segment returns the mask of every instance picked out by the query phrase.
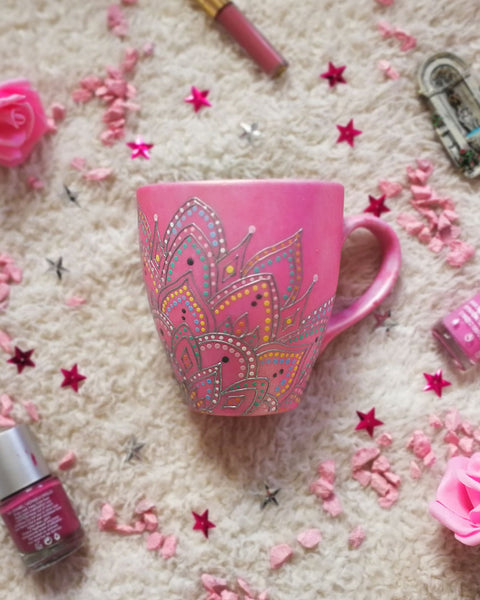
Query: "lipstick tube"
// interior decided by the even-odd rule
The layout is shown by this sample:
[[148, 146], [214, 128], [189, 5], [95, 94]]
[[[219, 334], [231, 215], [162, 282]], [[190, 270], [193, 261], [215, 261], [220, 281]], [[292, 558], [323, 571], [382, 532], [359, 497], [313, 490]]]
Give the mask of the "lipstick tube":
[[201, 6], [207, 14], [217, 22], [221, 24], [224, 28], [252, 58], [259, 66], [263, 71], [272, 77], [277, 77], [283, 73], [289, 64], [260, 32], [253, 25], [236, 6], [234, 3], [228, 0], [196, 0], [197, 4]]

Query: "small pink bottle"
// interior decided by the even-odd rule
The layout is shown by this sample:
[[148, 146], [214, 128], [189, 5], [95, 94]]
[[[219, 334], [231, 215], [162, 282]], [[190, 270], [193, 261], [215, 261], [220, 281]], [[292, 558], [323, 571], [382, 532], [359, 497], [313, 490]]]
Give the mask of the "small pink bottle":
[[46, 568], [64, 558], [75, 551], [82, 545], [84, 538], [83, 530], [59, 479], [52, 475], [33, 435], [26, 425], [19, 425], [0, 433], [0, 513], [24, 562], [29, 569], [36, 571]]
[[434, 325], [432, 332], [435, 338], [438, 339], [452, 357], [455, 364], [460, 370], [464, 371], [471, 368], [480, 362], [480, 293], [479, 293], [443, 318]]

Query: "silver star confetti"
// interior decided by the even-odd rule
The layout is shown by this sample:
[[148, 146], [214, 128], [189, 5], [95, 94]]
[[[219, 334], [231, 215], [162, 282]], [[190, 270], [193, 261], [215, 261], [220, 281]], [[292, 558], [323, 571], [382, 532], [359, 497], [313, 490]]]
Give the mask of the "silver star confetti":
[[266, 495], [262, 501], [261, 503], [261, 507], [262, 511], [268, 504], [274, 504], [278, 507], [279, 503], [276, 497], [279, 492], [280, 492], [280, 488], [277, 489], [272, 491], [266, 482], [264, 485], [266, 491]]
[[63, 265], [63, 259], [61, 256], [56, 262], [48, 258], [46, 259], [50, 266], [49, 267], [48, 271], [54, 271], [56, 274], [59, 280], [62, 280], [62, 273], [64, 272], [68, 272], [68, 268], [67, 270]]
[[132, 436], [128, 441], [125, 448], [126, 452], [126, 457], [124, 461], [129, 462], [133, 459], [137, 460], [141, 460], [142, 458], [140, 453], [143, 448], [145, 444], [138, 441], [136, 436]]
[[80, 207], [79, 203], [78, 202], [78, 195], [77, 193], [72, 191], [66, 184], [63, 184], [64, 191], [67, 198], [70, 203], [75, 204], [79, 207]]
[[240, 137], [246, 139], [249, 143], [253, 144], [257, 139], [261, 137], [262, 134], [258, 127], [258, 123], [254, 123], [250, 125], [245, 123], [241, 123], [241, 127], [243, 131]]

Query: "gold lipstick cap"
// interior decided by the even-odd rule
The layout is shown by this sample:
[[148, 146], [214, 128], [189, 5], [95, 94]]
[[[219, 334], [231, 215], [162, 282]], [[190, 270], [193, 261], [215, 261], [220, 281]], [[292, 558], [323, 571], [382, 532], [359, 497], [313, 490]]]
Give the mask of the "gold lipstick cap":
[[197, 4], [204, 9], [204, 10], [210, 17], [215, 18], [220, 10], [229, 4], [230, 0], [196, 0]]

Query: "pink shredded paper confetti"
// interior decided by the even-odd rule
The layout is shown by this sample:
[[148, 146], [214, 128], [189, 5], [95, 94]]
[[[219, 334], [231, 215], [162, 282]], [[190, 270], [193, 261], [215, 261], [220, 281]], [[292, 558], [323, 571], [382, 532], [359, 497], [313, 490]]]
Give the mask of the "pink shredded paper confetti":
[[401, 51], [407, 51], [412, 49], [416, 47], [417, 42], [416, 38], [408, 34], [402, 30], [392, 26], [388, 22], [382, 21], [378, 23], [378, 28], [383, 38], [388, 38], [393, 37], [400, 41], [400, 47]]
[[378, 63], [378, 67], [385, 75], [387, 77], [393, 80], [399, 79], [400, 76], [397, 70], [386, 60], [380, 60]]
[[5, 352], [9, 354], [13, 354], [13, 346], [12, 341], [9, 335], [5, 332], [1, 330], [0, 331], [0, 348]]
[[25, 401], [24, 400], [23, 405], [26, 411], [33, 422], [38, 422], [40, 418], [38, 410], [35, 404], [31, 401]]

